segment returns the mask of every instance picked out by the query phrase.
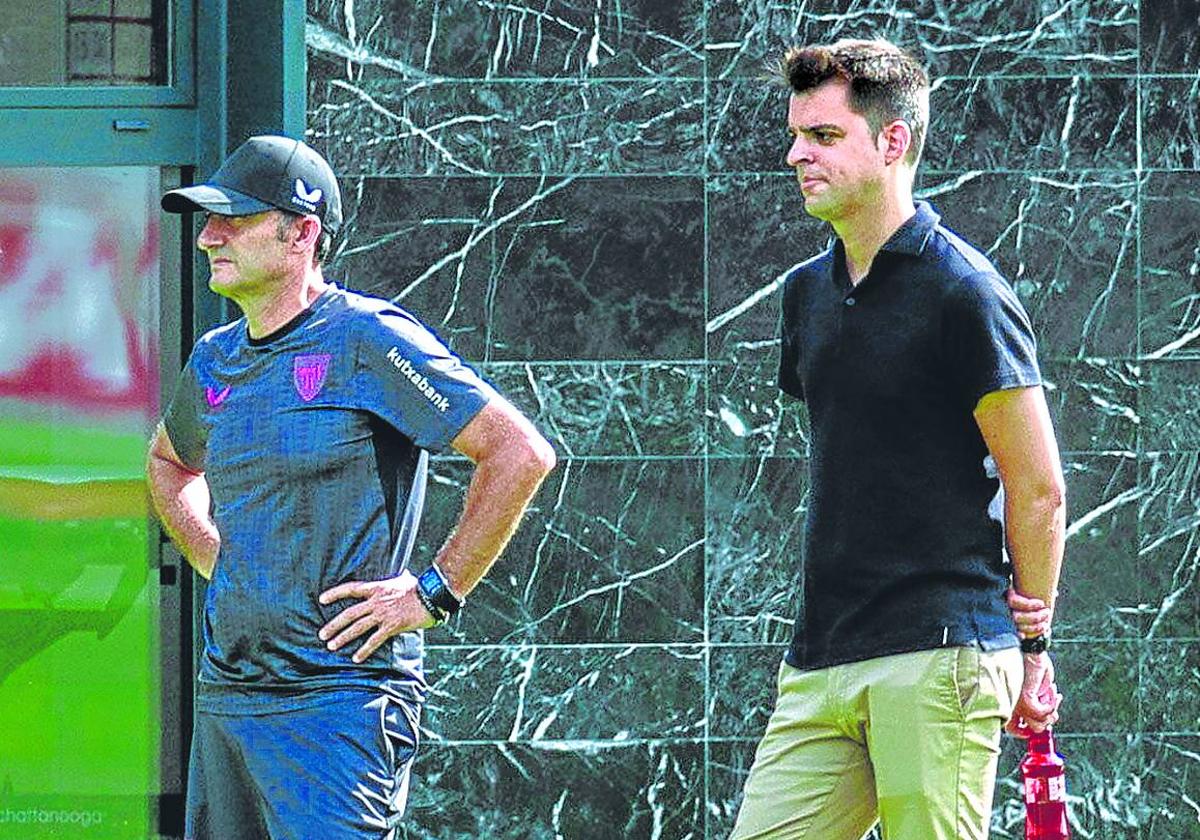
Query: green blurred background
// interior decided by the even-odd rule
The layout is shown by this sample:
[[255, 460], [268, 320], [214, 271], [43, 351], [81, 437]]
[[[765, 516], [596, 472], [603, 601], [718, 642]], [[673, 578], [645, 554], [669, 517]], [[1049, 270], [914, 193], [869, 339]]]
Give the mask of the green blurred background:
[[87, 170], [103, 196], [74, 196], [54, 169], [0, 171], [0, 410], [0, 837], [142, 838], [155, 835], [153, 793], [160, 789], [160, 619], [157, 562], [151, 553], [142, 468], [149, 425], [159, 410], [157, 364], [158, 260], [154, 204], [160, 179], [157, 169], [96, 169]]

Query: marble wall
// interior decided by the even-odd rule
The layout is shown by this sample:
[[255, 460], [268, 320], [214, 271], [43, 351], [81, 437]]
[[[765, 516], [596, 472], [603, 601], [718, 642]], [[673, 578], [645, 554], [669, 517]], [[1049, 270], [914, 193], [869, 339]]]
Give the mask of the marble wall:
[[[775, 391], [777, 277], [825, 244], [827, 231], [806, 217], [784, 158], [786, 92], [764, 81], [764, 62], [787, 43], [879, 34], [918, 48], [934, 75], [932, 132], [919, 189], [959, 231], [983, 247], [1014, 283], [1034, 320], [1068, 478], [1071, 514], [1055, 657], [1067, 699], [1059, 732], [1070, 770], [1071, 816], [1079, 838], [1200, 838], [1200, 105], [1200, 3], [1195, 0], [913, 0], [308, 0], [309, 134], [343, 176], [350, 222], [330, 272], [350, 286], [394, 298], [423, 317], [532, 416], [555, 443], [561, 459], [519, 535], [456, 624], [430, 634], [431, 696], [406, 833], [407, 838], [724, 838], [731, 825], [748, 765], [773, 701], [773, 677], [795, 614], [807, 445], [802, 410]], [[468, 470], [463, 460], [440, 459], [424, 533], [430, 551], [452, 523]], [[1006, 743], [997, 784], [992, 837], [1022, 837], [1016, 744]]]

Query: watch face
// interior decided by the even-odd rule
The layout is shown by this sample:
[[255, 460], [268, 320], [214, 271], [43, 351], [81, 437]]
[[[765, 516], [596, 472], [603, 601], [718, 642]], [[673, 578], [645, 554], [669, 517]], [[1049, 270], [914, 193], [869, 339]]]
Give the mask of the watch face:
[[448, 614], [453, 614], [460, 609], [461, 604], [447, 586], [444, 580], [436, 568], [431, 566], [417, 578], [417, 586], [426, 597], [438, 608]]
[[430, 600], [436, 603], [438, 595], [441, 589], [440, 581], [435, 574], [428, 570], [418, 577], [417, 584], [419, 590]]

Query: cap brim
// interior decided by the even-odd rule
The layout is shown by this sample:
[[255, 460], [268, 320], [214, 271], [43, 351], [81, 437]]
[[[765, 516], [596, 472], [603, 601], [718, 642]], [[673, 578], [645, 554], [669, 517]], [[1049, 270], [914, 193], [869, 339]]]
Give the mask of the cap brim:
[[211, 212], [219, 215], [234, 216], [250, 215], [274, 209], [274, 205], [225, 187], [208, 184], [203, 184], [169, 191], [162, 196], [161, 203], [163, 210], [170, 213]]

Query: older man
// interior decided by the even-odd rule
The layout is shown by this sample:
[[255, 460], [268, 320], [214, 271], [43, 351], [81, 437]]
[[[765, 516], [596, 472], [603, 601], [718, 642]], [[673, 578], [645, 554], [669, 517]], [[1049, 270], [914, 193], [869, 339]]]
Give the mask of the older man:
[[[343, 217], [338, 182], [326, 161], [304, 143], [284, 137], [261, 135], [240, 146], [206, 184], [170, 191], [161, 200], [168, 213], [205, 212], [197, 243], [210, 259], [212, 289], [238, 305], [243, 317], [204, 335], [195, 346], [149, 451], [151, 497], [166, 529], [198, 572], [209, 579], [188, 790], [186, 836], [191, 840], [248, 838], [392, 838], [403, 813], [424, 690], [421, 631], [453, 615], [502, 551], [555, 457], [548, 443], [519, 412], [444, 346], [416, 317], [387, 301], [346, 291], [324, 278], [322, 263]], [[424, 499], [428, 454], [452, 447], [475, 463], [459, 522], [437, 555], [410, 572], [409, 562]]]

